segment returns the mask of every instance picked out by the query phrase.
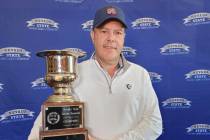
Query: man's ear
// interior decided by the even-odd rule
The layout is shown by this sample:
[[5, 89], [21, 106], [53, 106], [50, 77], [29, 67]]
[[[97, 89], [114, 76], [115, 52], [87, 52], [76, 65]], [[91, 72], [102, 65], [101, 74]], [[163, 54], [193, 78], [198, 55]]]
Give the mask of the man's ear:
[[90, 34], [92, 41], [93, 43], [94, 41], [94, 32], [95, 31], [91, 30]]

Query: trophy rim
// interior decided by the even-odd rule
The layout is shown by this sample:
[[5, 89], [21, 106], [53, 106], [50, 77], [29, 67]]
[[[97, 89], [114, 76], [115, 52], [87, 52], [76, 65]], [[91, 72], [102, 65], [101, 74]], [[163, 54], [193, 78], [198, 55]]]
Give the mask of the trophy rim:
[[58, 55], [65, 56], [65, 55], [69, 56], [73, 56], [79, 58], [83, 57], [83, 55], [84, 57], [86, 53], [80, 52], [76, 52], [69, 50], [45, 50], [43, 51], [37, 52], [36, 55], [40, 57], [45, 57], [49, 56]]

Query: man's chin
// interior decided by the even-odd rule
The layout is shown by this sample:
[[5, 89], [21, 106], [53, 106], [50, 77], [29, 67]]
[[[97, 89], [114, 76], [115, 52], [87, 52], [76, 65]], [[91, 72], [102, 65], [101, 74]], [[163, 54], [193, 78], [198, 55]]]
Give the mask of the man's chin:
[[113, 61], [118, 61], [119, 59], [120, 58], [115, 55], [114, 56], [112, 55], [107, 55], [106, 60], [107, 61], [113, 62], [111, 61], [115, 62]]

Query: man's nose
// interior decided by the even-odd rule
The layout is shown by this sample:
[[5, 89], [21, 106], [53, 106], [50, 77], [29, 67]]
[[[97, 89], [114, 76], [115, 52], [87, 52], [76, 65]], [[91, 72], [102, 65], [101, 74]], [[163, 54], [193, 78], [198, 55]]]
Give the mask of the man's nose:
[[110, 31], [107, 38], [109, 41], [114, 41], [115, 40], [115, 36], [114, 32]]

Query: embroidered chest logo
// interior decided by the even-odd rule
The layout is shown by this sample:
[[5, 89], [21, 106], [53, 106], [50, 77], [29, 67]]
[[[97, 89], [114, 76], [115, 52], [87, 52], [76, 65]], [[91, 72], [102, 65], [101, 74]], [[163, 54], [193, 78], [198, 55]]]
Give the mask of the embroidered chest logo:
[[132, 88], [132, 84], [126, 84], [127, 89], [130, 90]]

